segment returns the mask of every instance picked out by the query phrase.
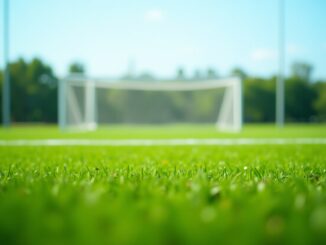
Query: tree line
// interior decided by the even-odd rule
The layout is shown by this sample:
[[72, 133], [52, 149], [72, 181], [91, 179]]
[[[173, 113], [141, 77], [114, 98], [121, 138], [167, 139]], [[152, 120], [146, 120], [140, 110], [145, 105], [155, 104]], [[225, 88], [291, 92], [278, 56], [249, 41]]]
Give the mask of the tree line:
[[[9, 64], [11, 88], [11, 118], [13, 122], [26, 122], [57, 123], [58, 98], [57, 96], [58, 88], [58, 77], [50, 66], [42, 61], [41, 59], [35, 58], [28, 62], [21, 58]], [[291, 69], [291, 75], [285, 79], [285, 116], [287, 122], [326, 122], [326, 80], [313, 81], [311, 77], [313, 69], [311, 65], [304, 63], [294, 63]], [[259, 77], [251, 76], [239, 68], [235, 68], [229, 74], [241, 77], [243, 81], [244, 103], [244, 118], [245, 122], [275, 122], [275, 102], [276, 76], [266, 77]], [[192, 79], [197, 79], [204, 78], [213, 79], [218, 77], [217, 73], [213, 68], [208, 68], [205, 72], [195, 71], [193, 76], [187, 78], [183, 69], [179, 68], [176, 74], [176, 79], [183, 80], [188, 83]], [[114, 96], [110, 95], [109, 101], [112, 110], [111, 119], [112, 123], [116, 121], [114, 117], [119, 118], [119, 95]], [[122, 79], [149, 80], [155, 79], [154, 76], [148, 73], [144, 73], [136, 77], [129, 74], [122, 76]], [[71, 64], [68, 71], [72, 73], [85, 73], [85, 67], [80, 63], [76, 62]], [[210, 101], [199, 101], [197, 107], [197, 114], [198, 118], [203, 117], [202, 111], [208, 110], [205, 107]], [[0, 111], [2, 117], [2, 95], [3, 71], [0, 71], [0, 92], [1, 102]], [[171, 99], [167, 98], [159, 103], [171, 103]], [[175, 94], [172, 101], [181, 101]], [[193, 94], [193, 98], [198, 98]]]

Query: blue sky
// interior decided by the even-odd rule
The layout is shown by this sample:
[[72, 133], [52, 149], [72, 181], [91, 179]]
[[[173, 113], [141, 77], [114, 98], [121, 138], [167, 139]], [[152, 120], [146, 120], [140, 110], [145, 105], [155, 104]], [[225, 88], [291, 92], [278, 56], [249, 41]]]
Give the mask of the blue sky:
[[[11, 36], [10, 59], [21, 57], [29, 59], [36, 56], [43, 59], [52, 66], [59, 75], [65, 75], [69, 64], [74, 61], [80, 61], [84, 63], [90, 76], [118, 76], [127, 71], [129, 64], [133, 64], [133, 69], [136, 74], [149, 71], [159, 76], [165, 77], [174, 76], [177, 67], [183, 67], [189, 76], [193, 75], [195, 69], [205, 70], [209, 67], [215, 68], [221, 76], [226, 76], [233, 67], [241, 67], [250, 74], [267, 76], [277, 73], [278, 24], [278, 0], [171, 0], [157, 1], [133, 0], [31, 0], [11, 0]], [[293, 61], [305, 61], [314, 65], [314, 78], [326, 78], [326, 0], [286, 0], [286, 63], [288, 68]], [[3, 0], [0, 6], [3, 14]], [[4, 45], [1, 37], [0, 46]], [[1, 48], [0, 57], [4, 56]], [[1, 19], [1, 34], [3, 28]]]

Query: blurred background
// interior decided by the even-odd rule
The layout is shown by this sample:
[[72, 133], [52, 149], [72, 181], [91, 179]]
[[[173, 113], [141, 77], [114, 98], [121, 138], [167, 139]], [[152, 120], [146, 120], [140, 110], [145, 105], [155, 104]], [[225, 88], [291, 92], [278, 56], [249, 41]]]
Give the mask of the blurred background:
[[[285, 122], [326, 122], [326, 28], [322, 28], [326, 20], [326, 2], [322, 0], [284, 0], [284, 22], [280, 23], [280, 1], [272, 0], [244, 0], [228, 1], [224, 0], [178, 1], [167, 0], [163, 1], [130, 1], [124, 0], [114, 1], [95, 0], [91, 1], [81, 0], [35, 0], [31, 1], [7, 0], [9, 7], [5, 8], [5, 0], [0, 1], [1, 12], [0, 89], [3, 97], [5, 57], [8, 51], [10, 78], [10, 118], [13, 123], [58, 123], [58, 80], [71, 73], [79, 73], [89, 76], [151, 81], [166, 78], [182, 80], [186, 82], [196, 79], [212, 79], [237, 75], [243, 79], [244, 112], [244, 122], [275, 122], [276, 86], [279, 73], [279, 53], [280, 43], [284, 46], [285, 106]], [[120, 101], [111, 94], [109, 102], [111, 113], [110, 122], [118, 122]], [[198, 114], [189, 121], [199, 122], [205, 117], [201, 112], [210, 112], [209, 103], [200, 100], [196, 105]], [[9, 38], [9, 47], [3, 48], [6, 33]], [[8, 30], [5, 29], [5, 15], [7, 9]], [[284, 37], [280, 42], [280, 28], [282, 24]], [[159, 103], [173, 103], [169, 98]], [[1, 117], [3, 108], [3, 98], [1, 97]]]

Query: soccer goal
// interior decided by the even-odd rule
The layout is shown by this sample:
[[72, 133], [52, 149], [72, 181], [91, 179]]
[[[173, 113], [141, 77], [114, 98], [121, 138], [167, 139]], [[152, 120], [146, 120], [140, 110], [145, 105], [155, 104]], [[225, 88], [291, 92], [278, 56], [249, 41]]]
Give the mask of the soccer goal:
[[78, 75], [71, 75], [61, 80], [59, 84], [59, 114], [58, 116], [60, 129], [95, 130], [99, 125], [124, 123], [127, 124], [137, 124], [190, 123], [215, 123], [218, 130], [236, 132], [240, 131], [242, 127], [242, 84], [240, 79], [235, 77], [222, 79], [190, 80], [176, 81], [178, 80], [152, 80], [154, 81], [131, 80], [95, 79]]

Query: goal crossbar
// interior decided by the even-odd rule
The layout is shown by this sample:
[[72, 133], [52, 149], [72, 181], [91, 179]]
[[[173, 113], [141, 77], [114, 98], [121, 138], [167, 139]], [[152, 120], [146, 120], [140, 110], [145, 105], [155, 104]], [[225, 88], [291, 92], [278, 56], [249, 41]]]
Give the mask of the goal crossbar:
[[226, 87], [232, 85], [241, 83], [238, 77], [234, 77], [225, 79], [205, 80], [191, 80], [187, 81], [169, 80], [150, 81], [144, 82], [135, 80], [111, 80], [84, 78], [73, 77], [69, 77], [63, 80], [70, 83], [70, 85], [79, 86], [85, 86], [85, 83], [89, 82], [94, 83], [95, 87], [99, 88], [103, 88], [125, 90], [138, 90], [145, 91], [143, 90], [152, 91], [184, 91], [203, 90], [221, 88]]

